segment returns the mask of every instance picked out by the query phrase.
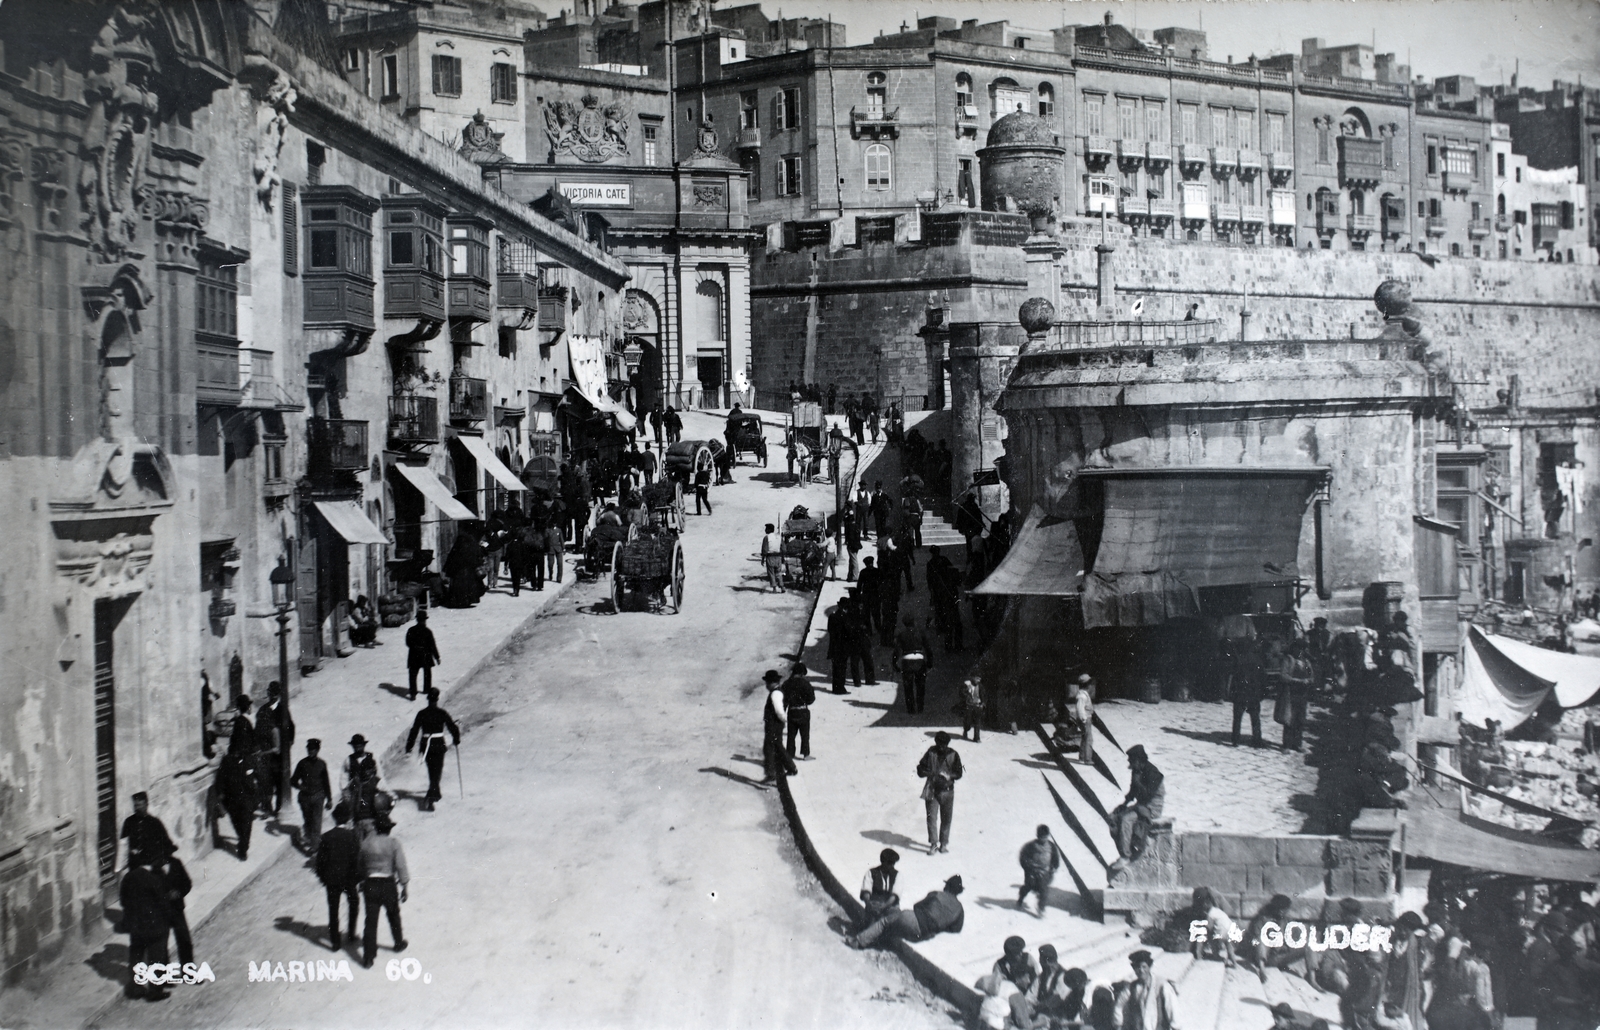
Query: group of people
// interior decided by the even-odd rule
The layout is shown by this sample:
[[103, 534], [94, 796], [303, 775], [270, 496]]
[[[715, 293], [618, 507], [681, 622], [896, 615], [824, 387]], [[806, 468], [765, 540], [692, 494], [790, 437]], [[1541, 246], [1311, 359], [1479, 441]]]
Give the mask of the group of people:
[[1063, 967], [1054, 944], [1039, 945], [1036, 961], [1021, 936], [1007, 937], [1000, 957], [975, 986], [982, 997], [978, 1023], [986, 1030], [1055, 1030], [1059, 1028], [1085, 1028], [1089, 1030], [1177, 1030], [1177, 989], [1172, 982], [1155, 974], [1153, 954], [1143, 949], [1130, 953], [1131, 977], [1123, 981], [1093, 980], [1084, 969]]

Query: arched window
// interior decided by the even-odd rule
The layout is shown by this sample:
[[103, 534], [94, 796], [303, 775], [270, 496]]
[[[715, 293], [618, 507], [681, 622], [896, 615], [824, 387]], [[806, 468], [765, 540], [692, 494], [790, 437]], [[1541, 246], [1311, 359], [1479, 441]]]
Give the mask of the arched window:
[[869, 116], [875, 119], [882, 119], [885, 110], [887, 93], [886, 84], [886, 75], [881, 72], [873, 72], [867, 76], [867, 105]]
[[726, 340], [724, 304], [724, 296], [721, 284], [715, 280], [705, 279], [697, 284], [695, 292], [695, 325], [697, 336], [697, 343], [703, 346], [713, 344], [721, 346]]
[[887, 191], [891, 188], [892, 156], [889, 148], [882, 144], [872, 144], [865, 150], [865, 188], [870, 191]]
[[995, 119], [1018, 111], [1028, 111], [1031, 105], [1032, 97], [1031, 92], [1021, 87], [1012, 79], [1003, 77], [993, 81], [991, 88], [993, 105], [992, 115]]
[[970, 75], [962, 71], [956, 76], [955, 85], [955, 102], [958, 112], [976, 116], [973, 91], [973, 81]]
[[1054, 90], [1050, 83], [1044, 82], [1038, 86], [1038, 117], [1047, 119], [1053, 116], [1054, 106]]

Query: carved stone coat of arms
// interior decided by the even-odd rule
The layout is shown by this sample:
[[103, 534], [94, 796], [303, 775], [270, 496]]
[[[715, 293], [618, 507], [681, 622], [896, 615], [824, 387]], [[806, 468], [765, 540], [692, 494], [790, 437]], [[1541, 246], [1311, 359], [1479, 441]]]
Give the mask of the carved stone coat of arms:
[[571, 154], [584, 162], [597, 163], [629, 152], [629, 132], [627, 118], [620, 104], [601, 105], [599, 99], [592, 94], [583, 96], [580, 103], [562, 99], [547, 101], [544, 108], [546, 131], [554, 154]]

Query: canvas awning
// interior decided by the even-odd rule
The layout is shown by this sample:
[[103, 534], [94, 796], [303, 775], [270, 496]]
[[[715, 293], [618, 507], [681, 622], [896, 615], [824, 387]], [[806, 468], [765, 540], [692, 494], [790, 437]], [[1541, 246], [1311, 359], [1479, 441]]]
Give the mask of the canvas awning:
[[445, 486], [430, 469], [424, 466], [415, 466], [396, 463], [393, 467], [437, 507], [441, 515], [446, 518], [458, 520], [474, 520], [479, 517], [453, 496]]
[[1198, 613], [1198, 590], [1209, 587], [1294, 583], [1299, 577], [1298, 552], [1304, 515], [1309, 499], [1326, 471], [1319, 467], [1244, 469], [1181, 468], [1104, 471], [1085, 469], [1080, 475], [1103, 479], [1104, 523], [1091, 574], [1085, 578], [1084, 603], [1086, 626], [1154, 625], [1176, 616]]
[[1036, 504], [1025, 520], [1010, 548], [998, 567], [972, 592], [979, 594], [1055, 596], [1075, 596], [1083, 590], [1084, 562], [1074, 523], [1070, 520], [1047, 515], [1043, 508]]
[[492, 452], [482, 437], [468, 435], [461, 435], [456, 437], [458, 443], [462, 445], [481, 467], [506, 489], [512, 491], [524, 491], [526, 488], [519, 478]]
[[387, 545], [389, 541], [378, 527], [374, 526], [355, 501], [319, 501], [313, 502], [317, 510], [340, 537], [350, 544], [370, 544]]
[[573, 388], [569, 388], [560, 405], [566, 407], [576, 407], [587, 417], [598, 417], [607, 419], [616, 430], [626, 432], [634, 428], [637, 419], [623, 405], [603, 395], [598, 400]]
[[1600, 852], [1539, 841], [1529, 834], [1463, 815], [1455, 811], [1418, 805], [1399, 814], [1405, 826], [1404, 847], [1407, 855], [1515, 876], [1589, 883], [1600, 881]]
[[1473, 626], [1468, 633], [1469, 644], [1464, 650], [1461, 711], [1463, 720], [1481, 727], [1494, 718], [1506, 732], [1524, 723], [1552, 693], [1562, 708], [1582, 707], [1600, 694], [1600, 659], [1548, 650], [1497, 635], [1485, 634]]

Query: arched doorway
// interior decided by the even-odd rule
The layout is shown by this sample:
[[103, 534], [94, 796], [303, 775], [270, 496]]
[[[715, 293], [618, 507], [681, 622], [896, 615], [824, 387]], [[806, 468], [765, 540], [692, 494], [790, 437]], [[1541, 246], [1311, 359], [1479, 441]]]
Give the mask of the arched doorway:
[[725, 293], [721, 282], [714, 278], [703, 278], [697, 283], [693, 299], [697, 374], [701, 389], [701, 405], [719, 404], [727, 376], [726, 359], [727, 346]]
[[626, 291], [622, 312], [622, 320], [625, 337], [625, 353], [630, 381], [633, 385], [638, 413], [643, 414], [653, 409], [660, 398], [664, 388], [660, 344], [660, 317], [658, 304], [646, 293], [636, 288]]

